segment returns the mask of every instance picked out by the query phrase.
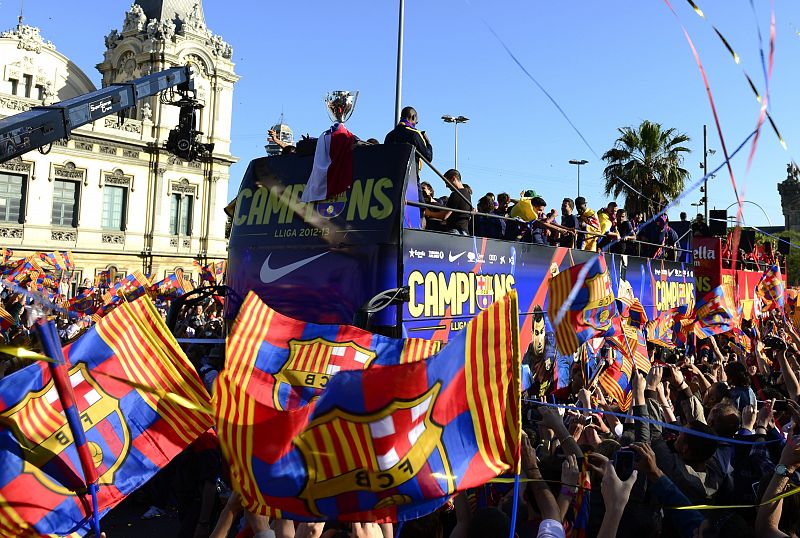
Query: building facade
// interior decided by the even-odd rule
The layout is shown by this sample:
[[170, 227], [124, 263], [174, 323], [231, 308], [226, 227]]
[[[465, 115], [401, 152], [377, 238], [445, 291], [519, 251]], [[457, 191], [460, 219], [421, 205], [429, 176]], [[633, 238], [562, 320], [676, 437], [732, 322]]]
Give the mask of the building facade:
[[[121, 117], [110, 116], [73, 131], [72, 137], [0, 165], [0, 247], [13, 248], [17, 258], [36, 251], [72, 250], [78, 267], [72, 278], [75, 283], [112, 267], [121, 275], [138, 269], [158, 280], [179, 268], [196, 275], [192, 261], [209, 262], [227, 258], [225, 207], [230, 167], [236, 160], [230, 153], [231, 115], [234, 83], [238, 80], [231, 58], [231, 46], [207, 29], [201, 3], [182, 0], [137, 0], [124, 16], [122, 30], [114, 30], [106, 37], [103, 61], [97, 65], [104, 86], [127, 81], [174, 66], [192, 65], [198, 98], [205, 105], [198, 115], [198, 129], [205, 132], [200, 141], [214, 143], [213, 153], [201, 162], [183, 162], [163, 149], [170, 130], [177, 125], [179, 110], [157, 95], [143, 100]], [[0, 118], [44, 104], [50, 104], [96, 90], [84, 72], [41, 36], [39, 30], [20, 21], [16, 28], [0, 34]]]
[[787, 164], [787, 178], [778, 184], [778, 189], [781, 199], [782, 210], [785, 220], [785, 228], [788, 230], [800, 231], [800, 168], [794, 163]]

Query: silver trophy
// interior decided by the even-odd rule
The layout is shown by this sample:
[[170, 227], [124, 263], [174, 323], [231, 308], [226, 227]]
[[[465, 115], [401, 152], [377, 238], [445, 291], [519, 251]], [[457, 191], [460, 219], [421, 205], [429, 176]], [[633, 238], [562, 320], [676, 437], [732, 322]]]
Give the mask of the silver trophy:
[[354, 110], [358, 95], [358, 91], [353, 92], [342, 90], [327, 92], [325, 99], [325, 103], [331, 120], [337, 123], [345, 123], [350, 117]]

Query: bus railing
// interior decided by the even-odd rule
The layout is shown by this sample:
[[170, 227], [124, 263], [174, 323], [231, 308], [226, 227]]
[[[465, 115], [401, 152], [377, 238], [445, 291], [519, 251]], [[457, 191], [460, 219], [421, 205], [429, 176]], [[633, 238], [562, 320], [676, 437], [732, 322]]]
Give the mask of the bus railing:
[[[510, 221], [519, 224], [530, 224], [530, 223], [517, 218], [508, 217], [489, 213], [478, 212], [474, 210], [470, 211], [448, 208], [444, 206], [419, 202], [407, 201], [406, 205], [419, 208], [440, 211], [445, 210], [450, 212], [468, 215], [472, 217], [481, 216], [492, 218], [505, 221]], [[641, 252], [641, 246], [651, 247], [677, 253], [687, 253], [691, 255], [692, 249], [686, 249], [676, 246], [666, 246], [637, 239], [626, 239], [625, 242], [636, 244]], [[577, 234], [599, 238], [605, 237], [605, 234], [601, 234], [582, 230], [575, 230], [576, 235]], [[472, 223], [472, 235], [475, 236], [473, 218]], [[502, 238], [496, 238], [494, 239], [509, 240]], [[552, 246], [548, 244], [544, 246]]]

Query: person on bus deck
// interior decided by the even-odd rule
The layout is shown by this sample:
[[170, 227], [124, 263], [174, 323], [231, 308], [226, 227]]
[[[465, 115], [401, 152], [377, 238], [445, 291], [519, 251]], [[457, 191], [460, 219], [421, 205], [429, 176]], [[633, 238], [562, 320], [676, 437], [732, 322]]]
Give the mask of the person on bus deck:
[[567, 234], [574, 233], [567, 229], [550, 222], [549, 217], [545, 212], [547, 203], [543, 198], [536, 196], [530, 200], [532, 208], [538, 217], [530, 223], [531, 235], [531, 241], [533, 244], [548, 245], [547, 233], [562, 233]]
[[454, 192], [448, 197], [448, 201], [445, 209], [439, 211], [429, 210], [425, 215], [443, 220], [445, 224], [446, 231], [460, 235], [469, 235], [469, 223], [471, 215], [468, 213], [476, 211], [472, 208], [471, 195], [471, 190], [463, 185], [461, 178], [461, 174], [455, 169], [450, 169], [443, 175], [449, 182], [448, 186]]
[[[422, 208], [422, 215], [424, 218], [424, 229], [436, 231], [446, 231], [445, 225], [441, 219], [430, 216], [437, 211], [429, 208]], [[440, 201], [434, 197], [434, 190], [431, 184], [424, 180], [420, 185], [420, 199], [423, 203], [431, 205], [440, 206], [444, 205]]]
[[[564, 198], [562, 202], [561, 209], [562, 214], [560, 223], [562, 228], [575, 231], [579, 228], [579, 222], [577, 216], [573, 214], [575, 202], [570, 198]], [[561, 233], [559, 239], [559, 246], [569, 248], [580, 248], [580, 246], [575, 246], [582, 244], [582, 236], [576, 234], [566, 233]]]
[[665, 214], [659, 217], [656, 221], [657, 226], [660, 228], [659, 243], [661, 246], [661, 258], [676, 262], [677, 259], [678, 235], [670, 226], [668, 216]]
[[400, 121], [395, 128], [385, 136], [384, 144], [400, 144], [404, 143], [411, 144], [419, 153], [423, 158], [429, 161], [433, 161], [433, 149], [425, 131], [420, 131], [416, 127], [419, 122], [416, 110], [410, 106], [402, 109]]
[[578, 215], [578, 219], [580, 224], [579, 231], [583, 232], [584, 238], [582, 244], [582, 249], [588, 251], [597, 251], [597, 241], [600, 231], [598, 218], [596, 212], [588, 207], [585, 197], [576, 197], [575, 202]]
[[506, 221], [493, 215], [493, 201], [484, 195], [478, 202], [477, 207], [478, 213], [474, 216], [475, 234], [477, 236], [498, 239], [503, 239], [505, 235], [505, 227]]
[[510, 199], [510, 195], [504, 192], [497, 195], [497, 206], [493, 213], [500, 216], [507, 217], [509, 212]]
[[518, 218], [525, 222], [531, 222], [539, 218], [539, 217], [531, 201], [538, 196], [535, 191], [531, 189], [521, 192], [519, 201], [509, 210], [509, 217], [514, 218]]
[[617, 243], [611, 246], [610, 251], [613, 253], [635, 255], [637, 250], [635, 247], [636, 235], [635, 231], [631, 223], [627, 218], [627, 213], [625, 209], [619, 209], [616, 213], [616, 229], [619, 239]]
[[598, 248], [602, 249], [619, 238], [619, 234], [617, 232], [616, 223], [617, 203], [612, 201], [608, 203], [606, 208], [600, 209], [598, 213], [598, 220], [601, 234], [604, 234], [598, 241]]
[[690, 225], [694, 236], [709, 237], [712, 235], [708, 226], [706, 223], [702, 214], [698, 214]]

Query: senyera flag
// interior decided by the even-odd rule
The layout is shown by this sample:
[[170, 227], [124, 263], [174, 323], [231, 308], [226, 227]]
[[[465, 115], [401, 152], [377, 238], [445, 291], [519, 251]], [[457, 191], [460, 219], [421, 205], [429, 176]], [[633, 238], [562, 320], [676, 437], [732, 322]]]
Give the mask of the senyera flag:
[[[132, 303], [123, 303], [64, 351], [68, 376], [91, 456], [99, 478], [98, 506], [101, 516], [142, 485], [211, 426], [210, 398], [191, 364], [181, 350], [149, 299], [144, 298]], [[84, 535], [89, 527], [91, 504], [85, 490], [78, 453], [48, 366], [43, 363], [35, 363], [0, 380], [0, 536]]]
[[356, 138], [342, 123], [337, 123], [318, 138], [314, 158], [312, 170], [306, 186], [301, 196], [301, 201], [308, 202], [327, 200], [345, 192], [353, 184], [353, 148]]
[[[277, 375], [263, 370], [270, 354], [269, 346], [305, 337], [305, 333], [265, 329], [277, 314], [264, 306], [241, 310], [229, 340], [227, 362], [216, 383], [217, 428], [224, 454], [231, 468], [232, 482], [248, 510], [292, 520], [401, 521], [420, 517], [440, 507], [454, 493], [479, 485], [504, 472], [517, 470], [520, 438], [520, 363], [517, 296], [514, 290], [479, 314], [435, 356], [404, 363], [398, 358], [405, 346], [395, 346], [394, 366], [371, 365], [364, 369], [341, 370], [324, 380], [324, 390], [307, 404], [288, 410], [277, 408], [275, 390], [264, 390], [264, 380]], [[334, 335], [341, 328], [329, 326]]]
[[559, 351], [563, 354], [575, 353], [580, 345], [593, 339], [622, 333], [618, 312], [605, 259], [601, 256], [592, 261], [571, 267], [552, 278], [549, 284], [548, 313], [551, 320], [557, 320], [559, 311], [567, 301], [571, 291], [578, 281], [579, 274], [587, 264], [591, 264], [583, 282], [563, 318], [556, 328], [556, 340]]

